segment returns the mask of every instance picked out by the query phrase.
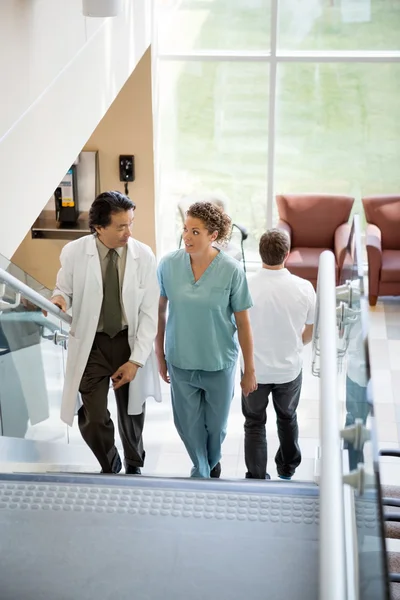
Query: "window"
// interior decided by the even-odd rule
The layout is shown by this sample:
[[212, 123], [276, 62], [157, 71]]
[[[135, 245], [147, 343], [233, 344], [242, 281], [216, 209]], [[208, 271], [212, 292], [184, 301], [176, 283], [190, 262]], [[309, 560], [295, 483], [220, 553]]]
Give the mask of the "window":
[[398, 50], [400, 46], [400, 2], [388, 0], [306, 0], [279, 0], [278, 44], [281, 49], [315, 50]]
[[202, 0], [157, 0], [160, 4], [157, 32], [158, 48], [154, 52], [156, 125], [157, 203], [158, 228], [157, 243], [159, 256], [179, 245], [182, 222], [179, 208], [202, 193], [216, 193], [227, 198], [229, 212], [235, 222], [248, 227], [250, 235], [245, 245], [248, 260], [258, 260], [258, 240], [262, 231], [276, 223], [275, 193], [312, 192], [350, 194], [356, 198], [355, 210], [362, 212], [360, 199], [363, 195], [399, 193], [400, 187], [399, 163], [400, 155], [400, 2], [391, 0]]
[[160, 51], [165, 52], [201, 50], [232, 50], [269, 49], [270, 41], [270, 0], [184, 0], [175, 4], [175, 10], [163, 10], [163, 18], [159, 20], [158, 41]]
[[259, 237], [264, 229], [267, 168], [268, 130], [268, 65], [262, 63], [185, 61], [163, 62], [160, 68], [160, 88], [165, 90], [160, 113], [160, 189], [159, 218], [163, 226], [160, 251], [164, 252], [178, 247], [182, 223], [180, 207], [186, 207], [190, 201], [207, 194], [215, 194], [227, 200], [229, 214], [233, 221], [248, 228], [251, 234], [246, 243], [247, 251], [256, 251]]
[[400, 189], [398, 166], [400, 162], [400, 103], [396, 91], [400, 91], [400, 64], [318, 63], [296, 63], [278, 65], [276, 88], [277, 99], [276, 118], [275, 193], [304, 192], [320, 192], [344, 194], [354, 196], [356, 200], [354, 210], [362, 214], [361, 197], [365, 195], [398, 193]]

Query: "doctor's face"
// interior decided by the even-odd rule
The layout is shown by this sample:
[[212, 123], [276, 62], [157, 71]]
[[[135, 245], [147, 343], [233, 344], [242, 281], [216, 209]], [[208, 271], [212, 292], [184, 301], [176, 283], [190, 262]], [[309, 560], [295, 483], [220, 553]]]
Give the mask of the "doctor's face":
[[111, 213], [111, 223], [105, 227], [95, 227], [100, 241], [108, 248], [113, 249], [125, 246], [132, 235], [131, 231], [134, 218], [134, 213], [133, 209], [125, 211], [120, 211], [115, 213]]

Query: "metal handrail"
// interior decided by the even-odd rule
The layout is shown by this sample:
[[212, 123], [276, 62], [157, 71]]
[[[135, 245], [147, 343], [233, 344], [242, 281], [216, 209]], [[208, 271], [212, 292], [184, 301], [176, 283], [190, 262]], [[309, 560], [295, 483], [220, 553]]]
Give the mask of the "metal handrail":
[[320, 360], [321, 444], [320, 507], [320, 550], [319, 597], [324, 600], [343, 600], [346, 596], [346, 567], [345, 542], [344, 497], [342, 475], [342, 460], [337, 391], [337, 358], [336, 313], [335, 258], [331, 251], [325, 251], [320, 255], [317, 288], [318, 339], [320, 352], [319, 356]]
[[37, 306], [41, 309], [50, 313], [64, 322], [69, 325], [72, 323], [72, 317], [64, 312], [54, 304], [45, 298], [37, 292], [16, 278], [6, 271], [0, 268], [0, 282], [3, 282], [25, 298]]
[[[337, 343], [338, 372], [340, 372], [342, 367], [342, 360], [346, 355], [350, 338], [350, 331], [359, 314], [359, 309], [353, 309], [353, 303], [354, 295], [356, 295], [358, 302], [360, 297], [364, 292], [363, 281], [363, 269], [361, 259], [362, 255], [360, 225], [360, 219], [357, 213], [353, 217], [347, 250], [348, 255], [353, 261], [356, 256], [356, 266], [358, 279], [356, 288], [351, 279], [336, 287], [336, 297], [337, 333], [340, 343]], [[319, 306], [317, 302], [315, 317], [312, 342], [312, 358], [311, 371], [314, 376], [320, 376], [320, 371], [318, 364], [318, 360], [320, 356], [319, 333]]]

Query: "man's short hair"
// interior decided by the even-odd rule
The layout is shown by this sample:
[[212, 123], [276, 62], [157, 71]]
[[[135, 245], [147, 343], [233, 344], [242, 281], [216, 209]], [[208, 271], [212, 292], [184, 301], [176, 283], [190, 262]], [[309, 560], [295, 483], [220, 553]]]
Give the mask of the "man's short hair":
[[259, 245], [259, 252], [263, 263], [268, 266], [277, 266], [283, 264], [284, 261], [290, 249], [290, 240], [288, 234], [283, 230], [275, 228], [267, 231], [261, 237]]
[[92, 204], [89, 211], [89, 228], [93, 234], [96, 230], [96, 226], [101, 227], [108, 227], [111, 223], [111, 215], [120, 212], [130, 210], [130, 209], [135, 210], [136, 206], [134, 202], [127, 196], [118, 191], [107, 191], [98, 195]]

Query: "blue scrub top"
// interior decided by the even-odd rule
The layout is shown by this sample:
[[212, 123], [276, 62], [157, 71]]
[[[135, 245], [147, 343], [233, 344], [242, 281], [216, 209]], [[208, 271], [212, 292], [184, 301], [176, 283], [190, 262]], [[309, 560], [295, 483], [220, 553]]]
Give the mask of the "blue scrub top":
[[233, 313], [251, 308], [252, 303], [244, 270], [239, 262], [222, 251], [217, 255], [199, 280], [195, 281], [190, 261], [190, 255], [183, 249], [167, 254], [159, 264], [158, 273], [161, 295], [168, 298], [169, 308], [167, 323], [165, 349], [167, 362], [181, 369], [195, 370], [216, 371], [228, 368], [234, 365], [238, 356], [237, 328]]

